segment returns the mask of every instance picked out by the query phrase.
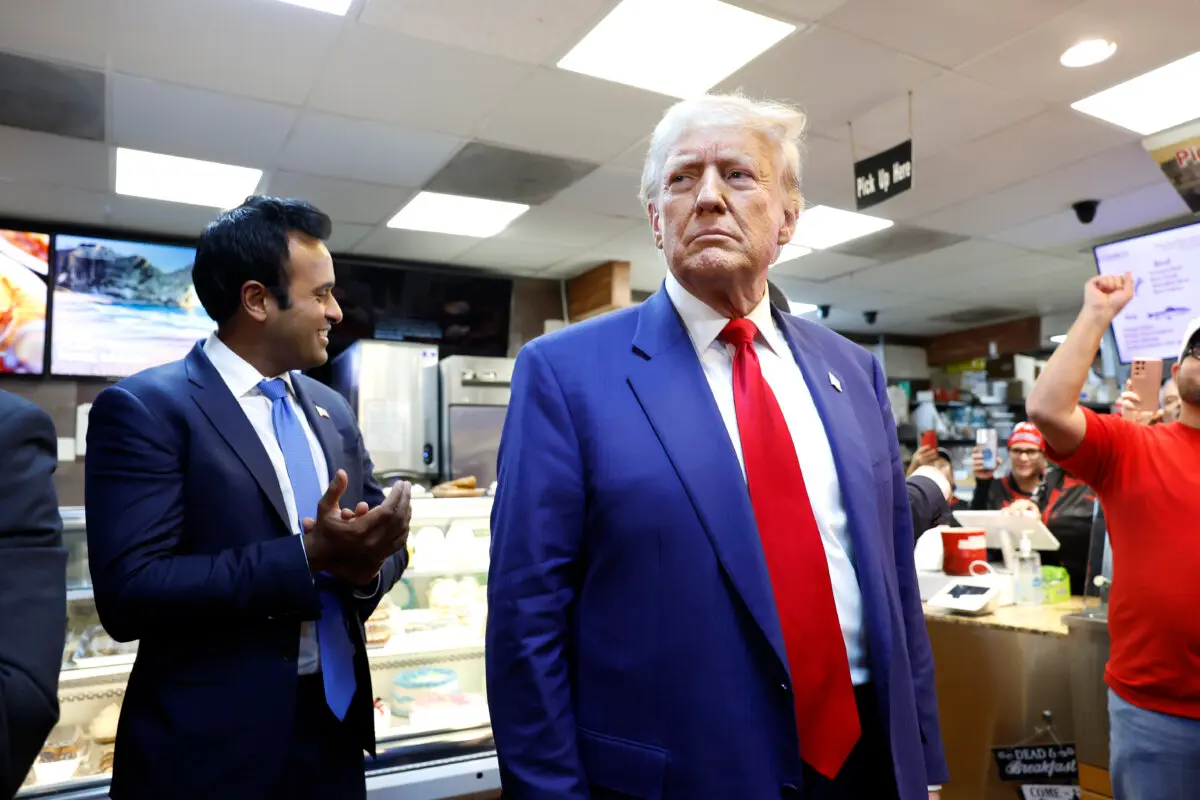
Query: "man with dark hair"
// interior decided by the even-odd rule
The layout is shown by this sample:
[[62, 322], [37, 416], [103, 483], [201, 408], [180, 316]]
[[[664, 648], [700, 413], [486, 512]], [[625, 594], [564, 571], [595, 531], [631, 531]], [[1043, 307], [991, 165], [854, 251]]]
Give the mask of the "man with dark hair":
[[66, 629], [66, 552], [62, 545], [61, 522], [52, 477], [57, 463], [55, 430], [49, 415], [32, 403], [0, 390], [0, 798], [12, 797], [20, 786], [60, 714], [56, 694]]
[[182, 360], [135, 375], [102, 392], [91, 409], [86, 467], [88, 541], [97, 608], [106, 630], [119, 641], [140, 640], [138, 659], [126, 692], [117, 738], [112, 798], [361, 798], [366, 796], [362, 750], [374, 751], [371, 683], [362, 624], [406, 567], [409, 486], [400, 483], [385, 500], [349, 405], [337, 393], [297, 372], [326, 362], [329, 328], [340, 320], [331, 257], [323, 242], [332, 227], [327, 216], [305, 202], [254, 197], [209, 225], [199, 241], [194, 269], [197, 294], [219, 330]]

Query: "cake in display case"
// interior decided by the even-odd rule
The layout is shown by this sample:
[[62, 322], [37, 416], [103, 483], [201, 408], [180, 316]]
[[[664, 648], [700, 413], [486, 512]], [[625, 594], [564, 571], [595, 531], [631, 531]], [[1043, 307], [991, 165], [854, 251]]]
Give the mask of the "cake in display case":
[[[490, 536], [491, 497], [449, 498], [414, 498], [409, 547], [410, 565], [364, 625], [371, 670], [378, 758], [364, 756], [370, 796], [390, 797], [387, 787], [420, 783], [423, 765], [438, 764], [439, 781], [447, 781], [446, 764], [462, 763], [472, 789], [494, 788], [495, 765], [484, 679], [484, 631], [487, 615], [486, 589]], [[105, 797], [114, 760], [117, 727], [126, 681], [136, 658], [137, 643], [119, 643], [107, 634], [98, 618], [90, 585], [83, 509], [62, 509], [65, 543], [68, 550], [68, 628], [59, 687], [60, 718], [17, 796], [24, 798], [70, 793], [71, 797]]]

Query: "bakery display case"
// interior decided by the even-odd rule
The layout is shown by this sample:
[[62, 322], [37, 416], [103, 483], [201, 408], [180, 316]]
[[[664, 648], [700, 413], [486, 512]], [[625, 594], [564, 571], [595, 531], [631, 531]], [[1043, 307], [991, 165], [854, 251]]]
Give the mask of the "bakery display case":
[[[364, 755], [371, 800], [436, 800], [500, 787], [486, 699], [484, 668], [484, 630], [487, 615], [486, 586], [489, 554], [491, 497], [414, 498], [409, 548], [411, 564], [365, 625], [376, 715], [377, 759]], [[68, 551], [68, 628], [59, 687], [60, 719], [23, 784], [18, 797], [105, 798], [115, 755], [116, 729], [126, 682], [137, 654], [136, 643], [119, 644], [104, 631], [97, 614], [91, 589], [83, 509], [63, 508], [64, 538]]]

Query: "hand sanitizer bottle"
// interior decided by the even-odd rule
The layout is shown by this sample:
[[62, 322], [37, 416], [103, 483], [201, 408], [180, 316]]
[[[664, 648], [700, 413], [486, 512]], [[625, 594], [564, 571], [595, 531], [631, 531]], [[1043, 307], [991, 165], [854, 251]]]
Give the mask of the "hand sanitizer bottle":
[[1041, 605], [1043, 601], [1040, 555], [1032, 549], [1032, 544], [1026, 531], [1022, 536], [1016, 561], [1015, 580], [1015, 601], [1018, 606], [1032, 606]]

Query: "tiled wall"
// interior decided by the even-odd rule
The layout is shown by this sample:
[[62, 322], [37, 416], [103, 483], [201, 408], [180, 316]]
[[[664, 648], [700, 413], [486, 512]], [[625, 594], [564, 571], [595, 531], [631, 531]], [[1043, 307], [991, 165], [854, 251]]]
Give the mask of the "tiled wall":
[[[31, 400], [49, 412], [53, 418], [59, 437], [75, 437], [77, 405], [91, 402], [109, 383], [102, 380], [77, 381], [63, 380], [36, 380], [0, 375], [0, 388]], [[526, 342], [542, 333], [545, 320], [562, 318], [562, 306], [559, 282], [527, 278], [514, 280], [513, 305], [509, 336], [509, 354], [513, 357]], [[78, 506], [84, 503], [83, 473], [84, 464], [82, 456], [74, 461], [59, 462], [55, 480], [61, 506]]]

